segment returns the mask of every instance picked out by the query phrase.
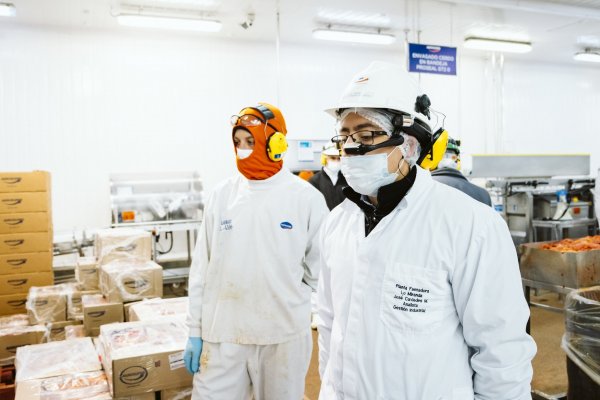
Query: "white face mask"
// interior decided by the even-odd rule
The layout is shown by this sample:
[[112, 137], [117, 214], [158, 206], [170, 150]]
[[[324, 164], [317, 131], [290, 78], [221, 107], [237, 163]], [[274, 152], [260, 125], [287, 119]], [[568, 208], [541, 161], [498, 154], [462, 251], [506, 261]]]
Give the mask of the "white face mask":
[[238, 150], [237, 148], [237, 157], [240, 159], [244, 159], [250, 156], [253, 151], [253, 149], [243, 149], [239, 148]]
[[335, 173], [339, 172], [341, 168], [341, 162], [339, 161], [327, 161], [326, 167], [332, 172]]
[[399, 177], [398, 172], [401, 166], [405, 161], [404, 157], [397, 171], [392, 173], [388, 172], [388, 158], [392, 153], [386, 154], [380, 154], [356, 156], [346, 156], [341, 158], [341, 170], [349, 185], [358, 193], [375, 197], [379, 188], [394, 182]]

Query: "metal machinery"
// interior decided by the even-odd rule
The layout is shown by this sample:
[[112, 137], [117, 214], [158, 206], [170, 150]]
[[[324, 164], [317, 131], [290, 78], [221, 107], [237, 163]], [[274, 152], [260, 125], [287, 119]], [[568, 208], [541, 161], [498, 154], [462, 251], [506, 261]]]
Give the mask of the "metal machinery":
[[[600, 264], [600, 250], [578, 253], [563, 253], [541, 249], [539, 241], [557, 240], [567, 237], [573, 238], [596, 234], [597, 226], [593, 196], [595, 180], [589, 177], [590, 169], [589, 155], [516, 155], [512, 156], [473, 156], [473, 165], [471, 177], [489, 178], [486, 185], [490, 192], [495, 208], [506, 220], [513, 240], [521, 255], [519, 264], [526, 299], [529, 306], [535, 306], [562, 313], [564, 309], [530, 302], [531, 289], [546, 290], [564, 295], [577, 288], [599, 284]], [[533, 390], [532, 399], [566, 399], [565, 393], [549, 395]], [[530, 333], [530, 322], [526, 330]]]
[[488, 178], [487, 186], [496, 209], [506, 220], [514, 242], [517, 246], [523, 243], [550, 240], [557, 240], [566, 237], [579, 237], [596, 233], [596, 218], [593, 205], [593, 191], [596, 181], [589, 177], [590, 170], [589, 155], [529, 155], [483, 156], [475, 155], [473, 159], [473, 167], [470, 177]]
[[186, 280], [189, 273], [192, 249], [202, 220], [204, 207], [203, 186], [199, 173], [192, 171], [183, 172], [137, 173], [123, 173], [109, 175], [112, 222], [110, 227], [135, 227], [150, 231], [153, 235], [153, 259], [164, 267], [164, 283], [177, 284]]

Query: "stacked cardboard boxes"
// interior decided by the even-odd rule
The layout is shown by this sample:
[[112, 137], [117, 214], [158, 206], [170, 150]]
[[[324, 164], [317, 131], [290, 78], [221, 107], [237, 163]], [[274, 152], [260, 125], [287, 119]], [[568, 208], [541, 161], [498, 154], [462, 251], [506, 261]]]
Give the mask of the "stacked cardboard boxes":
[[104, 325], [100, 328], [99, 344], [98, 349], [112, 395], [117, 397], [136, 395], [170, 389], [191, 387], [193, 376], [187, 372], [184, 365], [183, 354], [187, 339], [187, 328], [182, 320], [164, 318], [159, 320], [119, 323]]
[[28, 172], [0, 173], [0, 315], [7, 315], [25, 312], [25, 305], [29, 288], [33, 286], [44, 286], [53, 284], [52, 260], [53, 248], [50, 182], [50, 173], [42, 171]]
[[100, 294], [95, 295], [85, 295], [82, 297], [83, 315], [83, 323], [86, 335], [95, 337], [99, 335], [101, 326], [107, 324], [124, 321], [123, 304], [122, 302], [112, 302], [108, 300]]

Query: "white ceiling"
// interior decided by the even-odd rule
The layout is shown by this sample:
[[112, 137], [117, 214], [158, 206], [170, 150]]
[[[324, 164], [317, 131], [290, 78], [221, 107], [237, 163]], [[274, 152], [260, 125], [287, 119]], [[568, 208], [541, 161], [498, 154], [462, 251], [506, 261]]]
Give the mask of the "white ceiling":
[[[223, 30], [215, 34], [188, 34], [197, 36], [252, 41], [275, 41], [277, 35], [276, 10], [279, 9], [280, 42], [283, 47], [287, 42], [322, 46], [326, 45], [349, 46], [345, 44], [323, 44], [311, 38], [312, 29], [330, 24], [357, 25], [378, 28], [398, 36], [398, 41], [390, 47], [394, 51], [401, 49], [405, 35], [412, 42], [420, 41], [429, 44], [459, 46], [462, 54], [475, 55], [484, 53], [461, 48], [465, 36], [480, 36], [532, 41], [534, 49], [530, 54], [507, 56], [518, 59], [577, 64], [572, 58], [572, 54], [587, 47], [600, 47], [600, 1], [578, 1], [556, 0], [545, 1], [503, 0], [490, 1], [482, 0], [321, 0], [88, 0], [0, 0], [0, 2], [11, 2], [17, 7], [17, 16], [13, 18], [0, 18], [0, 25], [10, 28], [20, 25], [102, 30], [117, 32], [136, 29], [118, 26], [114, 17], [123, 3], [195, 11], [223, 22]], [[253, 25], [247, 29], [241, 27], [248, 13], [256, 14]]]

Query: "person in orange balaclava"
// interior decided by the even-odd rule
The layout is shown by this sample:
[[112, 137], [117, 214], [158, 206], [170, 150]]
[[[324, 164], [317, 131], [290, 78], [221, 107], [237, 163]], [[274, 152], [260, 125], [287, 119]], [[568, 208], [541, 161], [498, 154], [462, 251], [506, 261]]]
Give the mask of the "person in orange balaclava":
[[267, 102], [244, 108], [231, 118], [233, 143], [239, 174], [218, 185], [205, 204], [204, 218], [197, 242], [189, 277], [189, 311], [187, 321], [189, 336], [184, 358], [185, 366], [194, 376], [193, 399], [234, 399], [297, 400], [303, 398], [305, 378], [312, 349], [312, 337], [310, 331], [311, 309], [310, 294], [316, 288], [320, 258], [317, 235], [321, 223], [328, 212], [323, 196], [312, 186], [283, 167], [283, 158], [287, 148], [285, 119], [279, 109]]

